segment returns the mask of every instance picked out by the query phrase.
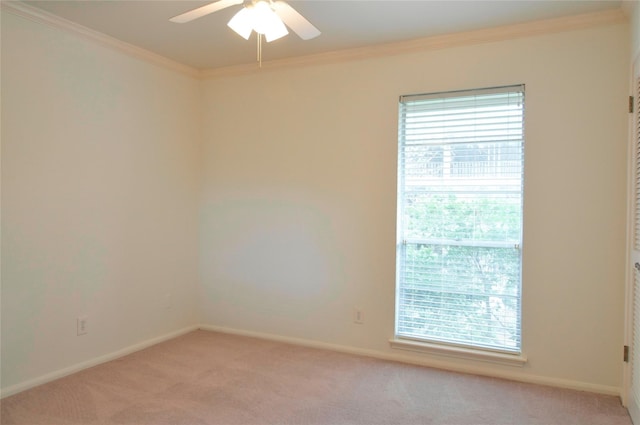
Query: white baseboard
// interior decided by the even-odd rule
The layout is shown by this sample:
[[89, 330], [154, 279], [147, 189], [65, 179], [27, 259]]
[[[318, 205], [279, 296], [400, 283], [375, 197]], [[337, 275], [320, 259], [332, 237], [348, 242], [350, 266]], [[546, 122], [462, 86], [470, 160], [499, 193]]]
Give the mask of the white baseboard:
[[412, 355], [404, 353], [390, 353], [382, 351], [365, 349], [310, 340], [277, 335], [203, 324], [198, 327], [203, 330], [239, 335], [287, 343], [314, 348], [324, 349], [346, 353], [365, 356], [385, 360], [407, 363], [458, 372], [504, 379], [515, 381], [597, 393], [616, 396], [621, 396], [621, 387], [616, 387], [551, 377], [534, 375], [523, 373], [521, 369], [499, 370], [480, 364], [471, 363], [463, 365], [454, 362], [436, 358], [436, 356], [420, 355]]
[[391, 353], [311, 340], [217, 326], [202, 324], [191, 326], [129, 346], [117, 351], [62, 369], [41, 376], [0, 390], [0, 398], [6, 397], [103, 363], [113, 360], [198, 329], [276, 341], [313, 348], [323, 349], [386, 360], [413, 364], [458, 372], [499, 378], [522, 382], [537, 384], [617, 396], [621, 395], [621, 388], [617, 387], [522, 373], [518, 370], [508, 370], [502, 371], [481, 365], [471, 364], [464, 365], [428, 356], [410, 355], [403, 353]]
[[0, 390], [0, 399], [6, 397], [10, 396], [29, 389], [66, 376], [97, 365], [111, 361], [124, 356], [174, 338], [198, 329], [198, 325], [194, 325], [157, 337], [149, 339], [114, 352], [73, 365], [66, 368], [55, 371], [30, 380], [19, 383]]

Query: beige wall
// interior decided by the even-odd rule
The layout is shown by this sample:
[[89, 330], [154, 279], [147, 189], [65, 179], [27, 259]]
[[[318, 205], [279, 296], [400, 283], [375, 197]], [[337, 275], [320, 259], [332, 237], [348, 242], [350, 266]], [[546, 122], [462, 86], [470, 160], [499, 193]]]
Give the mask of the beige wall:
[[[204, 192], [201, 237], [202, 275], [205, 323], [216, 326], [314, 341], [387, 354], [394, 327], [397, 106], [398, 95], [525, 83], [526, 87], [525, 196], [523, 260], [523, 348], [530, 361], [522, 369], [417, 355], [409, 358], [440, 365], [560, 384], [581, 383], [599, 390], [614, 390], [621, 386], [624, 300], [626, 147], [629, 33], [626, 24], [492, 43], [358, 61], [261, 72], [253, 75], [214, 79], [205, 82], [204, 137]], [[365, 310], [365, 325], [356, 325], [351, 321], [355, 305]]]
[[[2, 307], [2, 385], [4, 389], [197, 323], [199, 316], [195, 297], [197, 281], [197, 223], [200, 180], [199, 145], [200, 135], [199, 82], [102, 47], [70, 34], [2, 12]], [[76, 337], [76, 317], [87, 315], [89, 334]], [[171, 294], [171, 309], [165, 308], [167, 294]]]
[[[615, 25], [551, 35], [328, 65], [261, 71], [251, 75], [197, 81], [8, 13], [2, 14], [2, 388], [11, 387], [196, 323], [328, 344], [376, 354], [400, 357], [387, 343], [394, 331], [397, 99], [401, 94], [526, 83], [525, 232], [523, 250], [523, 345], [530, 362], [522, 369], [419, 355], [405, 355], [405, 359], [538, 381], [615, 392], [621, 387], [624, 294], [626, 148], [629, 33], [626, 25]], [[74, 323], [79, 315], [89, 316], [89, 335], [76, 337]], [[365, 310], [365, 324], [352, 324], [353, 307]], [[166, 309], [166, 295], [171, 294], [171, 309]]]
[[631, 36], [631, 43], [632, 61], [637, 60], [640, 55], [640, 7], [637, 0], [631, 1], [625, 4], [625, 9], [628, 14], [630, 18]]

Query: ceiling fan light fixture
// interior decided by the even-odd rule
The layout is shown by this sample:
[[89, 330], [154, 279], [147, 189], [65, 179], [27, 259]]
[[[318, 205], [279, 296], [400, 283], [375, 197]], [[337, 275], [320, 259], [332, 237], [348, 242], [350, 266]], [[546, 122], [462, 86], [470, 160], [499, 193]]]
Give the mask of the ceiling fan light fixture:
[[254, 22], [253, 29], [258, 33], [264, 35], [267, 42], [269, 42], [280, 38], [288, 34], [288, 32], [284, 24], [278, 15], [276, 14], [267, 1], [261, 0], [254, 4], [253, 9]]
[[278, 15], [276, 14], [267, 1], [261, 0], [253, 4], [246, 6], [233, 16], [227, 25], [242, 37], [248, 40], [252, 30], [265, 36], [266, 41], [269, 42], [280, 38], [288, 34], [286, 27]]
[[264, 29], [263, 33], [267, 42], [272, 42], [270, 41], [276, 40], [285, 36], [289, 33], [286, 27], [282, 21], [273, 13], [273, 16], [277, 19], [275, 19], [270, 23], [268, 28]]
[[250, 9], [246, 8], [242, 8], [241, 10], [234, 15], [227, 25], [240, 36], [248, 40], [250, 36], [253, 29], [253, 17]]

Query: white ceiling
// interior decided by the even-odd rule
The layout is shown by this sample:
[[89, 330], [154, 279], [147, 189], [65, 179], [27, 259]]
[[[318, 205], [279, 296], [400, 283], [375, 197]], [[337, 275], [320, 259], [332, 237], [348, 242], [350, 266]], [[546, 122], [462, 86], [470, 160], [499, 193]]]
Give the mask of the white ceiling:
[[[263, 46], [263, 60], [282, 59], [440, 35], [621, 8], [625, 2], [618, 0], [513, 0], [509, 1], [483, 0], [290, 0], [290, 4], [323, 33], [315, 39], [304, 41], [293, 33]], [[78, 0], [74, 1], [26, 1], [22, 2], [104, 34], [196, 69], [205, 70], [235, 65], [250, 64], [256, 62], [256, 40], [254, 34], [247, 42], [225, 25], [241, 6], [233, 6], [185, 24], [178, 24], [167, 21], [170, 17], [209, 3], [210, 1], [177, 0], [169, 1]]]

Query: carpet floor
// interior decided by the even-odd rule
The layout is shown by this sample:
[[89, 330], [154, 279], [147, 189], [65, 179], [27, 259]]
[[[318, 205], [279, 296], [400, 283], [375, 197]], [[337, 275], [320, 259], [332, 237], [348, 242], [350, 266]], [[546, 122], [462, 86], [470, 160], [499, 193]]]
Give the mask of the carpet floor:
[[426, 425], [430, 424], [453, 425], [631, 425], [630, 416], [617, 397], [476, 376], [251, 338], [204, 331], [195, 331], [166, 342], [3, 399], [0, 403], [0, 420], [1, 424], [57, 425], [78, 424], [183, 425], [342, 424]]

